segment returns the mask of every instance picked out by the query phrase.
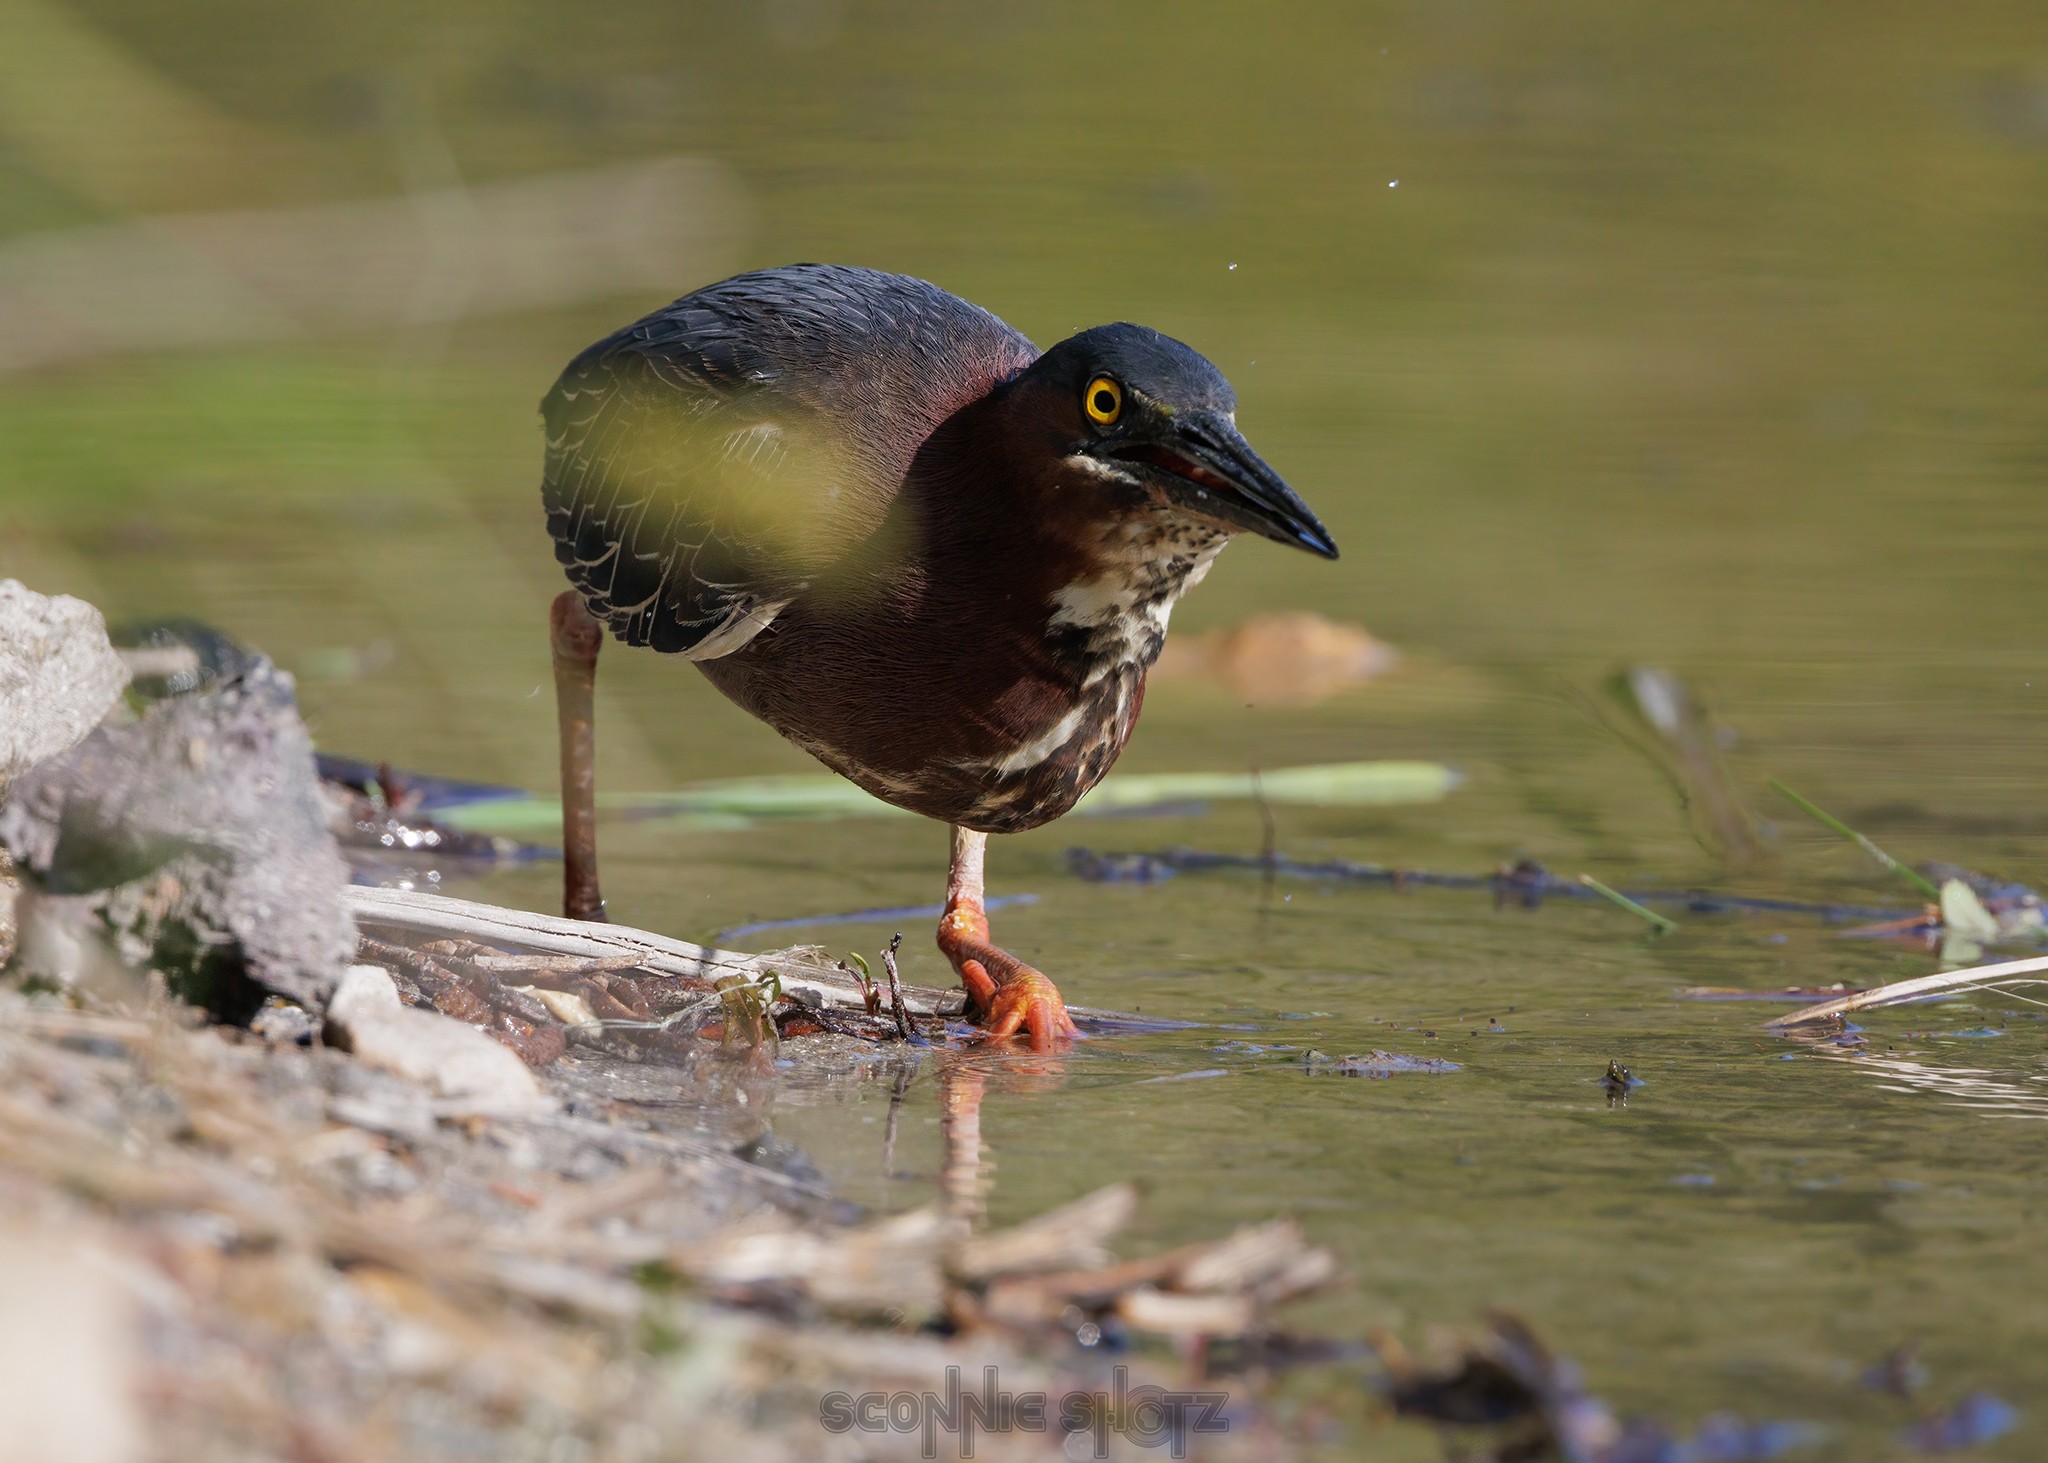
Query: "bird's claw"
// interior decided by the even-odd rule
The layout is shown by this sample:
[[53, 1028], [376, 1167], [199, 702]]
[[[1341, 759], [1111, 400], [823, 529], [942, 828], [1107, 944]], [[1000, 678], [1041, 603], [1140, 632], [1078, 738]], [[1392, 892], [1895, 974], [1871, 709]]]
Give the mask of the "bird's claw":
[[986, 1029], [985, 1042], [997, 1043], [1021, 1032], [1027, 1034], [1032, 1051], [1053, 1051], [1078, 1036], [1078, 1031], [1052, 981], [1038, 970], [1022, 966], [998, 984], [979, 960], [962, 961], [960, 971], [969, 998], [969, 1010], [977, 1015]]

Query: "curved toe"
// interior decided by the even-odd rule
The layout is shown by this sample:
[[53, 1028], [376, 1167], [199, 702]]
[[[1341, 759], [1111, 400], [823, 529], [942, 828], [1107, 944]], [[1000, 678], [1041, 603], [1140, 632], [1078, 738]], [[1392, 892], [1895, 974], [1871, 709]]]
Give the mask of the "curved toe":
[[993, 1043], [1024, 1032], [1034, 1051], [1056, 1051], [1079, 1035], [1056, 986], [1047, 976], [998, 948], [981, 942], [941, 941], [958, 972], [968, 997], [968, 1017], [987, 1028], [986, 1040]]
[[996, 988], [985, 1005], [983, 1019], [987, 1028], [986, 1040], [994, 1043], [1024, 1031], [1034, 1051], [1052, 1051], [1078, 1037], [1078, 1032], [1055, 985], [1041, 973], [1027, 967]]

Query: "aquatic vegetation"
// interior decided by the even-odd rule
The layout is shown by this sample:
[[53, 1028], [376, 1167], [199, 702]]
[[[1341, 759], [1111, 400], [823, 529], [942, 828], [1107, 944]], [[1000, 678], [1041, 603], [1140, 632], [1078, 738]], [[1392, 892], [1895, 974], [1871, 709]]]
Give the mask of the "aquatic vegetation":
[[1768, 827], [1750, 809], [1727, 764], [1726, 752], [1734, 743], [1733, 731], [1717, 722], [1694, 689], [1673, 672], [1658, 666], [1634, 665], [1610, 678], [1606, 690], [1649, 735], [1633, 735], [1614, 724], [1589, 697], [1585, 701], [1594, 717], [1663, 774], [1677, 794], [1703, 847], [1731, 863], [1752, 863], [1772, 852]]
[[1649, 909], [1637, 901], [1615, 890], [1588, 874], [1581, 874], [1578, 881], [1596, 894], [1650, 924], [1653, 936], [1660, 937], [1671, 934], [1679, 928], [1676, 922]]
[[1929, 898], [1938, 901], [1942, 898], [1940, 889], [1924, 875], [1892, 856], [1873, 841], [1806, 799], [1781, 781], [1773, 779], [1769, 785], [1815, 821], [1862, 849], [1886, 869], [1902, 878]]
[[1796, 1010], [1770, 1023], [1773, 1027], [1789, 1027], [1842, 1019], [1850, 1013], [1951, 995], [1980, 991], [2004, 991], [2048, 985], [2048, 957], [2036, 957], [1950, 971], [1896, 982]]
[[[1077, 813], [1127, 812], [1223, 800], [1249, 800], [1261, 796], [1269, 803], [1321, 807], [1372, 807], [1437, 802], [1458, 785], [1457, 774], [1441, 764], [1413, 761], [1374, 761], [1272, 769], [1260, 773], [1212, 772], [1113, 774], [1079, 802]], [[599, 807], [613, 815], [709, 830], [792, 820], [913, 816], [871, 797], [852, 783], [829, 773], [726, 779], [665, 792], [600, 796]], [[524, 796], [480, 801], [446, 809], [443, 820], [467, 831], [512, 834], [558, 830], [562, 813], [556, 800]]]
[[1376, 1049], [1362, 1054], [1349, 1054], [1335, 1059], [1320, 1051], [1310, 1050], [1301, 1057], [1301, 1064], [1310, 1075], [1344, 1076], [1380, 1080], [1407, 1074], [1446, 1074], [1460, 1070], [1460, 1064], [1444, 1059], [1415, 1057], [1390, 1051]]

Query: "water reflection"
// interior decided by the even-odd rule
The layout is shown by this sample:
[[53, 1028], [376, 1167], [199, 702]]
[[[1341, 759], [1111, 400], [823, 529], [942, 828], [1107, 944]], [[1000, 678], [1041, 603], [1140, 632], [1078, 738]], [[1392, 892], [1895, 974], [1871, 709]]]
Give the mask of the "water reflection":
[[1990, 1069], [1939, 1064], [1922, 1057], [1872, 1051], [1865, 1045], [1845, 1045], [1836, 1037], [1796, 1037], [1813, 1055], [1850, 1065], [1887, 1091], [1910, 1094], [1931, 1094], [1951, 1105], [2003, 1117], [2048, 1119], [2048, 1080], [1999, 1072]]
[[991, 1092], [1028, 1101], [1059, 1089], [1067, 1079], [1072, 1058], [1064, 1054], [1021, 1053], [973, 1045], [936, 1051], [932, 1054], [940, 1095], [941, 1124], [945, 1151], [939, 1182], [948, 1210], [977, 1224], [986, 1220], [996, 1172], [995, 1154], [982, 1135], [982, 1104]]

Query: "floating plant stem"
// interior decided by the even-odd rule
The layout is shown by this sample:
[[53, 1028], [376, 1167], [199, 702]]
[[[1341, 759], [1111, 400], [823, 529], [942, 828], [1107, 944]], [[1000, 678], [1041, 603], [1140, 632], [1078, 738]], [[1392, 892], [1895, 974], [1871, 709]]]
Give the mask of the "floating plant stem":
[[[1436, 802], [1458, 786], [1459, 775], [1442, 764], [1405, 761], [1374, 761], [1262, 770], [1258, 777], [1236, 772], [1185, 772], [1112, 775], [1085, 797], [1080, 810], [1095, 813], [1166, 808], [1207, 801], [1260, 798], [1270, 805], [1330, 807], [1392, 806]], [[666, 792], [605, 795], [597, 803], [605, 814], [660, 821], [666, 827], [707, 831], [731, 830], [775, 822], [873, 816], [911, 816], [830, 773], [727, 779]], [[517, 836], [559, 829], [562, 811], [557, 800], [516, 795], [468, 802], [438, 809], [436, 818], [462, 830]]]
[[1839, 836], [1857, 845], [1884, 867], [1910, 882], [1931, 900], [1940, 902], [1941, 890], [1919, 872], [1896, 859], [1873, 841], [1809, 801], [1781, 781], [1772, 778], [1769, 785], [1813, 819]]
[[1678, 927], [1676, 922], [1652, 910], [1587, 874], [1579, 875], [1579, 882], [1610, 902], [1648, 922], [1656, 936], [1661, 937], [1674, 932]]
[[1797, 1010], [1768, 1023], [1773, 1027], [1786, 1027], [1839, 1018], [1850, 1013], [1908, 1002], [1984, 990], [1998, 990], [2010, 995], [2012, 985], [2048, 985], [2048, 957], [2034, 957], [1946, 972], [1896, 982]]

